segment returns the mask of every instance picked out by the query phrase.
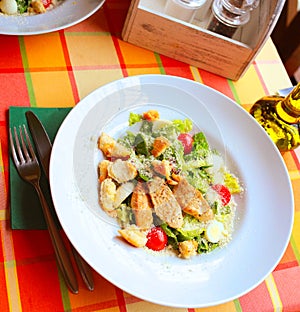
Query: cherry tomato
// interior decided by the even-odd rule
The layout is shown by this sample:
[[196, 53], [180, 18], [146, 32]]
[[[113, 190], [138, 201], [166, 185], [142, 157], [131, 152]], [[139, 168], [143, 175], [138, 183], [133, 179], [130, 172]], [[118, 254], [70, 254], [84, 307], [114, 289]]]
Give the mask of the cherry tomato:
[[182, 133], [178, 136], [178, 140], [183, 144], [184, 150], [184, 154], [188, 154], [192, 151], [193, 145], [193, 139], [191, 135], [187, 133]]
[[52, 0], [42, 0], [42, 2], [45, 8], [48, 8], [52, 2]]
[[217, 184], [212, 186], [212, 187], [221, 197], [222, 204], [224, 205], [224, 206], [228, 204], [231, 198], [231, 194], [228, 188], [224, 185], [220, 184]]
[[147, 235], [147, 241], [146, 246], [150, 249], [157, 251], [163, 250], [166, 246], [168, 241], [167, 236], [161, 227], [157, 226], [152, 228]]

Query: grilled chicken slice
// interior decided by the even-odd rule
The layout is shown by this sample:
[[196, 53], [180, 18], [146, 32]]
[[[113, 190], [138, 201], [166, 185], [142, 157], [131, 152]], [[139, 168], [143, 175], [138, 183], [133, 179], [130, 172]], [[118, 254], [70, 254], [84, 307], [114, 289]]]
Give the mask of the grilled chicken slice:
[[98, 148], [103, 152], [105, 156], [114, 159], [114, 158], [118, 158], [127, 159], [128, 158], [130, 154], [130, 150], [128, 149], [124, 146], [119, 143], [114, 139], [106, 133], [102, 133], [98, 141]]
[[171, 185], [176, 185], [179, 183], [172, 178], [171, 170], [172, 172], [172, 167], [169, 162], [168, 160], [161, 160], [163, 161], [158, 160], [154, 160], [152, 163], [153, 171], [161, 176], [166, 178], [168, 184]]
[[211, 220], [214, 216], [212, 211], [209, 205], [199, 190], [195, 189], [184, 177], [181, 177], [178, 184], [174, 186], [173, 193], [177, 201], [181, 207], [183, 211], [193, 216], [197, 219], [203, 221]]
[[148, 194], [147, 196], [146, 184], [144, 183], [139, 182], [136, 186], [131, 197], [131, 207], [135, 216], [136, 225], [141, 228], [144, 229], [149, 229], [151, 226], [153, 222], [152, 210], [151, 203], [149, 196]]
[[117, 159], [117, 160], [111, 163], [107, 168], [109, 177], [113, 178], [113, 179], [119, 183], [124, 183], [128, 181], [133, 180], [137, 175], [137, 169], [130, 163], [126, 161], [120, 160], [122, 159]]
[[171, 227], [176, 228], [180, 228], [183, 223], [183, 217], [180, 205], [179, 205], [170, 189], [166, 184], [164, 180], [156, 176], [152, 181], [148, 182], [148, 186], [149, 192], [155, 211], [157, 215], [161, 220], [165, 222]]

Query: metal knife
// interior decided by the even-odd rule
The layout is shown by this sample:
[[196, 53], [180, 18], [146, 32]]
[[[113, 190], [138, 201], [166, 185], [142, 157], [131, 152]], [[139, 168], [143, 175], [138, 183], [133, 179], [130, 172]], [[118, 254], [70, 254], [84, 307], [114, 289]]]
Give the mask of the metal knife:
[[[35, 114], [31, 111], [27, 111], [25, 114], [29, 128], [37, 150], [39, 158], [41, 164], [45, 174], [49, 182], [49, 171], [50, 157], [52, 148], [52, 144], [44, 127], [41, 122]], [[94, 283], [91, 269], [90, 267], [77, 251], [72, 244], [70, 244], [74, 257], [82, 278], [85, 284], [90, 291], [94, 290]]]

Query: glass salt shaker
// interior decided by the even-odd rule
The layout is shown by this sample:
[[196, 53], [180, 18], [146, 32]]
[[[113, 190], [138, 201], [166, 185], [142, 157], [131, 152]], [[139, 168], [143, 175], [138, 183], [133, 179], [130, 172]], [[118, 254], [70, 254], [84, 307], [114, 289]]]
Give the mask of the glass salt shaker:
[[212, 7], [212, 17], [208, 25], [207, 29], [209, 30], [230, 38], [233, 36], [238, 27], [246, 24], [250, 19], [250, 12], [258, 6], [260, 0], [214, 0]]
[[207, 0], [167, 0], [164, 11], [164, 13], [168, 15], [187, 22], [191, 22], [192, 21], [197, 10], [199, 10], [205, 4]]
[[299, 132], [300, 128], [300, 82], [292, 91], [290, 94], [285, 97], [276, 95], [270, 96], [266, 96], [257, 101], [250, 109], [250, 113], [266, 131], [278, 148], [279, 150], [283, 152], [295, 149], [300, 145], [300, 137]]

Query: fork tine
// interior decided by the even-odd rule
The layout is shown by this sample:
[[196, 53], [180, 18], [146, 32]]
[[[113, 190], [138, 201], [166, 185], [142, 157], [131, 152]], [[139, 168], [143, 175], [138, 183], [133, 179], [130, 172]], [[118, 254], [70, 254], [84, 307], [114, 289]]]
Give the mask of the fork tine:
[[16, 153], [16, 158], [19, 164], [21, 164], [25, 163], [24, 155], [23, 155], [21, 146], [19, 138], [16, 127], [14, 127], [14, 137], [16, 145], [16, 150], [15, 155]]
[[[17, 155], [17, 153], [15, 148], [14, 139], [13, 141], [12, 131], [10, 127], [9, 131], [10, 143], [11, 151], [13, 158], [14, 162], [17, 164], [19, 164], [19, 159]], [[15, 135], [16, 133], [16, 128], [14, 127]]]
[[[27, 161], [28, 161], [32, 160], [37, 161], [37, 159], [31, 143], [27, 130], [24, 124], [23, 127], [23, 131], [22, 128], [20, 125], [20, 135], [22, 143], [23, 151], [25, 155]], [[23, 133], [23, 132], [24, 129], [25, 139]], [[28, 149], [27, 147], [28, 145]]]
[[[25, 156], [26, 160], [26, 161], [30, 161], [30, 155], [29, 155], [27, 147], [24, 139], [22, 127], [20, 126], [19, 125], [19, 130], [21, 142], [23, 154]], [[23, 124], [23, 126], [25, 129], [26, 130], [25, 126]]]
[[29, 149], [32, 159], [34, 159], [36, 162], [37, 160], [36, 154], [34, 150], [30, 139], [26, 128], [25, 125], [23, 125], [26, 138]]

